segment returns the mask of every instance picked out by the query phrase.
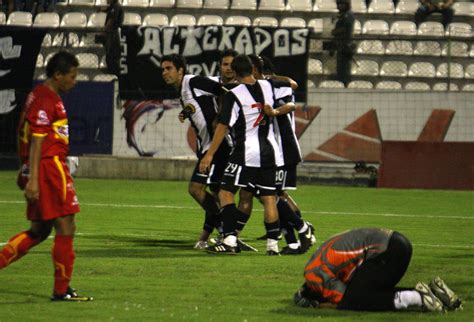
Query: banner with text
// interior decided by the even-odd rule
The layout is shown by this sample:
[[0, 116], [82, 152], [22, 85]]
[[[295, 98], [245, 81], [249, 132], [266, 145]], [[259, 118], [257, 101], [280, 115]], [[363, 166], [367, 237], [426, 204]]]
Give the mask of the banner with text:
[[16, 134], [20, 111], [27, 94], [32, 86], [34, 72], [37, 58], [46, 30], [26, 27], [2, 27], [0, 30], [0, 154], [7, 153], [14, 153], [17, 147]]
[[254, 54], [268, 57], [276, 67], [278, 74], [288, 76], [298, 82], [299, 88], [295, 94], [298, 101], [306, 101], [306, 91], [308, 51], [308, 29], [229, 26], [173, 27], [138, 27], [126, 26], [121, 29], [120, 94], [123, 99], [153, 99], [176, 98], [176, 92], [165, 84], [161, 76], [160, 60], [163, 55], [175, 53], [181, 54], [186, 57], [188, 68], [187, 73], [206, 76], [214, 76], [219, 74], [219, 65], [220, 53], [227, 49], [233, 49], [242, 54]]

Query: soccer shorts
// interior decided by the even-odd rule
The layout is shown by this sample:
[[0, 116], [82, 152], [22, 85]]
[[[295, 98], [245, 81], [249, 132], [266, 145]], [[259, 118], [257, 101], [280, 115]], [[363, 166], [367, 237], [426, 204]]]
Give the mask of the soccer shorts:
[[275, 184], [278, 192], [281, 192], [287, 190], [296, 190], [297, 172], [296, 168], [296, 164], [292, 164], [294, 165], [288, 165], [282, 166], [277, 168], [276, 173]]
[[201, 157], [197, 162], [190, 181], [208, 185], [212, 191], [217, 191], [219, 187], [230, 152], [230, 149], [224, 141], [221, 145], [214, 156], [213, 160], [210, 166], [209, 174], [199, 172], [199, 165], [201, 161]]
[[275, 180], [275, 168], [273, 167], [263, 168], [242, 166], [235, 163], [228, 162], [225, 168], [221, 185], [221, 189], [235, 193], [241, 188], [251, 191], [259, 190], [259, 195], [261, 196], [276, 195]]
[[65, 160], [61, 160], [56, 156], [52, 158], [41, 159], [39, 167], [38, 179], [39, 187], [39, 199], [33, 203], [28, 203], [27, 208], [27, 219], [34, 221], [45, 221], [72, 214], [78, 213], [80, 210], [78, 201], [71, 176]]

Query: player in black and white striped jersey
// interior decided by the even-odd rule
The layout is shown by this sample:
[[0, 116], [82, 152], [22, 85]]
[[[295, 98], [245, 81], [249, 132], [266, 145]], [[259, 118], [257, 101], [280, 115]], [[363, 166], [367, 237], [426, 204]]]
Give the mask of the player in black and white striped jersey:
[[[231, 149], [227, 141], [221, 145], [216, 153], [216, 157], [207, 174], [198, 170], [199, 161], [208, 149], [214, 134], [214, 128], [213, 123], [217, 114], [217, 107], [216, 98], [228, 91], [221, 84], [205, 77], [186, 74], [186, 62], [183, 56], [175, 54], [163, 56], [161, 61], [162, 75], [165, 82], [175, 88], [179, 93], [183, 110], [179, 113], [179, 119], [182, 123], [188, 118], [197, 136], [197, 153], [198, 160], [188, 187], [189, 193], [201, 206], [206, 212], [203, 230], [195, 248], [200, 249], [207, 247], [207, 241], [214, 228], [221, 227], [220, 212], [216, 196], [227, 159]], [[208, 185], [213, 195], [205, 190]]]
[[219, 194], [224, 226], [224, 241], [206, 249], [211, 253], [238, 253], [237, 236], [250, 216], [237, 209], [234, 199], [235, 194], [239, 189], [243, 188], [253, 191], [259, 190], [264, 209], [265, 225], [267, 232], [267, 255], [278, 255], [278, 237], [280, 229], [276, 206], [275, 169], [282, 162], [278, 144], [275, 137], [271, 116], [289, 112], [295, 108], [293, 103], [286, 104], [276, 109], [272, 108], [275, 101], [274, 84], [266, 80], [256, 80], [252, 75], [252, 63], [246, 55], [239, 55], [232, 61], [232, 67], [240, 84], [224, 95], [222, 112], [218, 116], [218, 123], [212, 143], [206, 154], [202, 159], [200, 165], [200, 172], [206, 171], [212, 162], [215, 154], [230, 127], [234, 133], [235, 145], [225, 170]]
[[209, 78], [224, 85], [231, 84], [236, 82], [235, 76], [235, 72], [231, 69], [231, 64], [233, 60], [238, 54], [238, 52], [232, 49], [227, 49], [222, 52], [219, 63], [219, 67], [220, 75], [218, 76], [209, 76]]
[[[315, 241], [313, 226], [303, 220], [299, 209], [286, 190], [296, 190], [296, 172], [297, 164], [302, 161], [301, 152], [295, 130], [294, 110], [290, 112], [286, 114], [277, 116], [274, 120], [275, 124], [274, 128], [276, 133], [276, 137], [280, 147], [281, 157], [283, 160], [283, 165], [277, 168], [276, 175], [276, 183], [278, 199], [277, 206], [279, 214], [281, 228], [288, 246], [284, 247], [281, 253], [284, 255], [295, 255], [303, 253], [307, 251]], [[265, 67], [263, 59], [255, 55], [248, 55], [253, 64], [253, 74], [256, 79], [261, 79], [268, 78], [273, 79], [275, 83], [280, 83], [283, 90], [280, 94], [276, 94], [279, 99], [274, 106], [283, 105], [294, 100], [293, 92], [288, 88], [295, 90], [298, 86], [296, 82], [285, 76], [276, 76], [273, 70], [269, 70], [266, 75], [262, 75]], [[250, 196], [241, 194], [242, 201], [239, 206], [240, 210], [250, 213], [251, 209], [251, 202], [248, 202]], [[298, 230], [300, 242], [297, 240], [294, 229]], [[285, 83], [288, 83], [285, 88]], [[269, 65], [267, 62], [267, 69]]]

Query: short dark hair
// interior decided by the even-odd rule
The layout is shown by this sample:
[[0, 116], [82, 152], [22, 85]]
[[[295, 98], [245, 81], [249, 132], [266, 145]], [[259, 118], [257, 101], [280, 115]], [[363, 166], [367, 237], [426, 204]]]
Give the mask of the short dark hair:
[[263, 61], [261, 57], [257, 55], [253, 54], [249, 54], [248, 57], [249, 57], [251, 61], [253, 66], [257, 69], [257, 70], [261, 75], [263, 72]]
[[58, 72], [64, 75], [70, 72], [71, 68], [79, 66], [79, 62], [75, 55], [70, 53], [66, 51], [59, 51], [58, 53], [54, 54], [48, 62], [46, 68], [46, 74], [49, 79], [57, 72]]
[[238, 54], [238, 52], [236, 50], [232, 49], [227, 49], [223, 51], [220, 56], [220, 63], [222, 63], [223, 58], [226, 57], [231, 56], [235, 58]]
[[162, 56], [161, 61], [161, 63], [165, 61], [169, 61], [173, 63], [173, 64], [179, 72], [180, 67], [181, 68], [183, 68], [183, 74], [186, 74], [186, 60], [184, 57], [184, 56], [177, 54], [168, 54], [170, 55], [166, 55]]
[[251, 75], [252, 75], [252, 70], [253, 66], [251, 61], [250, 58], [246, 55], [241, 54], [236, 56], [232, 62], [231, 67], [235, 72], [238, 77], [245, 77]]
[[268, 57], [264, 56], [260, 56], [263, 62], [263, 73], [266, 75], [272, 75], [276, 73], [276, 69], [272, 61]]

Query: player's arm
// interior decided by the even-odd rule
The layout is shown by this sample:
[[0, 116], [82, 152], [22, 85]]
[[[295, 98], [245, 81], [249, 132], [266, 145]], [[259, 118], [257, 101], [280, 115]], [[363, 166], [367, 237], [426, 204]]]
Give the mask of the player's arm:
[[42, 144], [45, 138], [45, 135], [34, 135], [34, 133], [31, 137], [30, 149], [29, 153], [30, 157], [29, 158], [30, 176], [25, 188], [25, 196], [28, 201], [31, 202], [38, 200], [40, 191], [39, 190], [38, 175], [39, 177], [39, 166], [41, 158], [41, 154]]
[[274, 117], [287, 114], [295, 110], [297, 108], [296, 107], [295, 103], [291, 102], [289, 102], [277, 108], [273, 108], [272, 106], [268, 104], [264, 104], [263, 108], [264, 112], [267, 116], [274, 116]]
[[212, 142], [211, 143], [210, 147], [207, 151], [205, 155], [201, 160], [200, 164], [199, 165], [199, 172], [203, 173], [207, 172], [215, 154], [223, 140], [228, 130], [228, 126], [222, 123], [218, 123], [215, 130]]
[[269, 79], [280, 81], [284, 81], [289, 83], [292, 89], [292, 90], [296, 90], [298, 87], [298, 83], [289, 77], [285, 76], [277, 75], [273, 75], [269, 76]]

